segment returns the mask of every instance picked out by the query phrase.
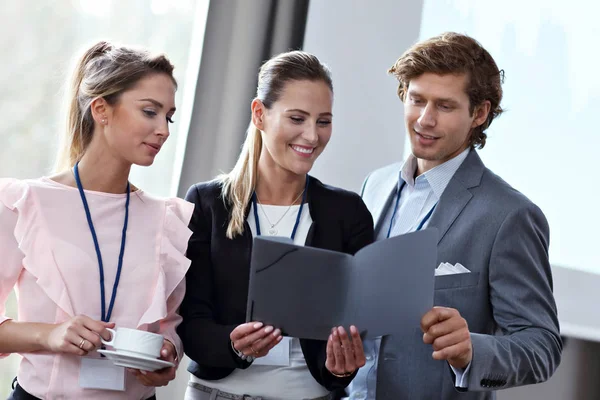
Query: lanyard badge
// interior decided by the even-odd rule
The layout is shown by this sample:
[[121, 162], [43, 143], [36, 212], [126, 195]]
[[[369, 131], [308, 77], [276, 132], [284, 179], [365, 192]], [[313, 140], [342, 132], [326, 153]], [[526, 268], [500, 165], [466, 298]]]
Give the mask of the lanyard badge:
[[92, 219], [88, 203], [80, 179], [78, 167], [79, 162], [74, 165], [74, 174], [77, 185], [85, 211], [86, 216], [90, 231], [93, 239], [99, 267], [101, 303], [101, 320], [109, 323], [115, 300], [123, 263], [123, 259], [126, 240], [126, 234], [128, 222], [128, 216], [130, 197], [130, 185], [128, 181], [127, 186], [124, 225], [123, 223], [122, 236], [117, 271], [109, 306], [106, 311], [104, 280], [104, 271], [102, 257], [96, 233]]

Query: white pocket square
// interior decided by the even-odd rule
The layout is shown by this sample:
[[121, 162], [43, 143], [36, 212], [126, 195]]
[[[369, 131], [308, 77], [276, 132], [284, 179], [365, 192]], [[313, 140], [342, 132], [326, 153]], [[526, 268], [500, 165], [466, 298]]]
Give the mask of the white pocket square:
[[435, 270], [435, 276], [451, 275], [455, 274], [470, 273], [471, 271], [458, 262], [454, 265], [446, 262], [442, 262]]

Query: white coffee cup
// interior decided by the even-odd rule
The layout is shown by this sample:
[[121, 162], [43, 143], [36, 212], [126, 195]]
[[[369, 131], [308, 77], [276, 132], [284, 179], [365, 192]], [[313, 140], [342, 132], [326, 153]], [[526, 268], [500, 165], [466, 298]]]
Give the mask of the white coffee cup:
[[101, 340], [103, 344], [113, 347], [118, 353], [136, 356], [142, 356], [156, 358], [160, 358], [160, 352], [164, 343], [164, 339], [162, 335], [140, 330], [120, 327], [115, 330], [107, 328], [107, 329], [111, 334], [111, 340], [107, 341], [103, 339]]

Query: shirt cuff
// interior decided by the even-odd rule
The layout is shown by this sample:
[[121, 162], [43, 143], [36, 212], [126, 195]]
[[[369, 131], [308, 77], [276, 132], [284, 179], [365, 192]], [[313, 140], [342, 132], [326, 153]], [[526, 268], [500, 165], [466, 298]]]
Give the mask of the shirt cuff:
[[468, 388], [468, 381], [471, 363], [469, 363], [465, 369], [460, 369], [456, 368], [449, 364], [451, 368], [455, 375], [455, 387], [460, 388]]

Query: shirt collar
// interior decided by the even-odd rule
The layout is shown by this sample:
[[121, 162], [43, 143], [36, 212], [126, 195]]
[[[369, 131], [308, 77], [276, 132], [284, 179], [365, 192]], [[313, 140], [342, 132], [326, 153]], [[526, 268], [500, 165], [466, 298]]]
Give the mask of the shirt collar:
[[[439, 199], [455, 173], [469, 154], [470, 148], [467, 148], [457, 156], [435, 167], [418, 177], [417, 180], [424, 179], [428, 182], [433, 192], [436, 196]], [[417, 168], [417, 159], [412, 153], [404, 163], [400, 172], [400, 183], [405, 182], [411, 186], [415, 186], [415, 180], [414, 176]]]

